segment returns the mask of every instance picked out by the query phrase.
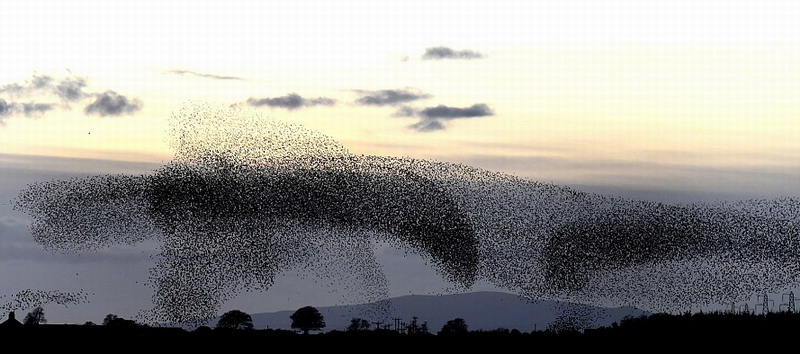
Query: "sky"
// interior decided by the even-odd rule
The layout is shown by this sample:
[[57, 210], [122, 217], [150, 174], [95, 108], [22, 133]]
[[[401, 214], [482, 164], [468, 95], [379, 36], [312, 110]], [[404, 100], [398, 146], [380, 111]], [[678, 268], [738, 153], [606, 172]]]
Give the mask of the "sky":
[[[129, 314], [150, 298], [141, 280], [147, 277], [148, 248], [106, 250], [88, 259], [44, 253], [29, 238], [25, 215], [11, 211], [9, 199], [32, 181], [104, 173], [147, 173], [172, 158], [167, 132], [170, 116], [189, 102], [244, 105], [281, 120], [303, 125], [335, 138], [354, 153], [422, 158], [461, 163], [591, 191], [666, 202], [683, 202], [795, 196], [800, 185], [800, 41], [800, 3], [789, 0], [710, 0], [412, 1], [45, 1], [7, 3], [0, 15], [0, 164], [0, 245], [0, 295], [26, 288], [82, 287], [94, 294], [93, 307], [76, 310], [51, 309], [56, 320], [99, 320], [104, 311]], [[287, 276], [287, 284], [265, 294], [247, 294], [231, 303], [252, 310], [280, 310], [306, 302], [336, 302], [332, 298], [298, 290], [315, 287]], [[398, 272], [391, 293], [431, 292], [446, 287], [434, 272], [390, 248], [382, 248], [384, 262], [403, 262], [422, 273]]]

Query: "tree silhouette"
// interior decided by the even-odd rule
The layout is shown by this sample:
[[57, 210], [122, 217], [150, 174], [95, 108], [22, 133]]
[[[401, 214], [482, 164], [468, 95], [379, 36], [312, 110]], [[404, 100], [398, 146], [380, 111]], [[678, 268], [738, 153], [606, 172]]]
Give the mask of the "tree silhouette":
[[370, 326], [370, 324], [367, 320], [360, 318], [353, 318], [352, 320], [351, 318], [351, 323], [346, 330], [350, 331], [369, 330]]
[[36, 325], [48, 323], [44, 315], [43, 307], [35, 307], [32, 311], [28, 313], [24, 319], [23, 324], [28, 325]]
[[239, 310], [231, 310], [222, 315], [217, 323], [216, 328], [221, 329], [241, 329], [248, 330], [253, 328], [252, 317], [248, 314]]
[[307, 306], [297, 310], [297, 311], [289, 317], [292, 321], [291, 328], [297, 328], [302, 330], [304, 334], [308, 334], [310, 330], [319, 330], [325, 327], [324, 317], [321, 314], [317, 309], [311, 306]]
[[420, 326], [420, 328], [419, 330], [421, 334], [429, 334], [429, 330], [427, 322], [423, 322]]
[[114, 314], [107, 314], [103, 321], [103, 325], [105, 326], [117, 328], [129, 328], [139, 326], [134, 320], [128, 320], [118, 316]]
[[406, 327], [406, 333], [411, 334], [418, 334], [423, 333], [421, 329], [422, 328], [418, 323], [418, 318], [417, 316], [413, 316], [411, 321]]
[[114, 314], [107, 314], [104, 319], [103, 321], [103, 325], [106, 326], [110, 325], [112, 322], [118, 318], [118, 316]]
[[468, 333], [468, 327], [464, 319], [460, 318], [456, 318], [447, 322], [442, 328], [439, 333], [440, 335], [457, 334], [464, 334]]

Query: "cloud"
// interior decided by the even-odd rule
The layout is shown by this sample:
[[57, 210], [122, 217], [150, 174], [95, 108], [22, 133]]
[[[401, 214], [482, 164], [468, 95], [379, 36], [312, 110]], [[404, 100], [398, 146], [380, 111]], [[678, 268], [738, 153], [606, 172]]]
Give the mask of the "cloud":
[[40, 89], [47, 88], [53, 82], [53, 78], [49, 76], [41, 75], [40, 76], [34, 75], [32, 79], [30, 81], [30, 87], [33, 89]]
[[305, 98], [295, 93], [291, 93], [284, 96], [268, 98], [249, 98], [246, 103], [256, 107], [266, 106], [276, 108], [283, 108], [291, 110], [295, 110], [304, 107], [319, 106], [317, 105], [330, 106], [335, 105], [336, 100], [324, 97], [312, 98]]
[[109, 90], [101, 94], [97, 94], [95, 100], [85, 108], [85, 114], [94, 114], [102, 116], [117, 116], [125, 114], [131, 114], [141, 109], [142, 103], [137, 99], [130, 99], [113, 91]]
[[46, 112], [53, 109], [55, 106], [54, 104], [34, 103], [22, 103], [8, 102], [3, 99], [0, 99], [0, 120], [8, 116], [15, 114], [21, 114], [27, 117], [37, 117]]
[[53, 109], [54, 105], [53, 104], [33, 103], [22, 103], [20, 104], [16, 104], [15, 106], [21, 113], [27, 117], [37, 117], [44, 113]]
[[0, 120], [6, 116], [11, 114], [12, 110], [12, 105], [8, 103], [4, 99], [0, 99]]
[[417, 131], [422, 132], [427, 132], [440, 130], [444, 130], [445, 128], [444, 124], [438, 120], [423, 119], [418, 122], [410, 125], [409, 127]]
[[418, 114], [418, 110], [412, 107], [406, 106], [402, 106], [392, 115], [395, 117], [413, 117], [417, 115]]
[[430, 97], [432, 96], [425, 93], [409, 90], [398, 89], [398, 90], [359, 91], [358, 92], [363, 96], [356, 100], [356, 104], [365, 105], [381, 106], [388, 105], [396, 105]]
[[60, 79], [56, 79], [51, 76], [45, 75], [33, 75], [31, 78], [22, 84], [16, 83], [11, 83], [0, 87], [0, 93], [7, 93], [18, 96], [35, 94], [39, 94], [43, 91], [48, 92], [66, 101], [76, 101], [88, 95], [83, 90], [86, 85], [86, 79], [78, 76], [70, 76]]
[[435, 47], [427, 48], [424, 55], [423, 55], [422, 59], [427, 60], [456, 59], [463, 59], [467, 60], [478, 59], [485, 57], [485, 55], [479, 52], [471, 50], [455, 50], [444, 46]]
[[16, 95], [22, 94], [26, 89], [26, 87], [21, 85], [17, 83], [10, 83], [0, 87], [0, 93], [8, 93]]
[[[9, 102], [4, 99], [0, 99], [0, 118], [15, 115], [22, 115], [28, 117], [39, 117], [45, 113], [58, 108], [69, 109], [72, 102], [77, 102], [89, 97], [94, 100], [85, 107], [85, 114], [95, 114], [103, 116], [111, 116], [125, 114], [131, 114], [139, 110], [143, 104], [137, 99], [130, 99], [111, 90], [100, 93], [92, 93], [84, 91], [87, 86], [87, 79], [83, 77], [74, 75], [70, 72], [68, 76], [62, 77], [34, 74], [28, 79], [21, 83], [12, 83], [0, 86], [0, 94], [6, 94], [11, 96], [15, 99], [20, 98], [26, 98], [31, 100], [27, 103], [15, 102]], [[47, 98], [55, 100], [60, 99], [63, 104], [34, 102]]]
[[182, 76], [186, 76], [186, 75], [218, 80], [244, 80], [244, 78], [233, 76], [224, 76], [212, 74], [203, 73], [187, 70], [171, 70], [166, 73], [171, 74]]
[[396, 117], [419, 117], [420, 121], [409, 126], [410, 128], [420, 132], [428, 132], [447, 129], [443, 121], [458, 119], [474, 118], [492, 116], [494, 113], [487, 104], [480, 103], [467, 107], [451, 107], [443, 105], [439, 105], [434, 107], [429, 107], [419, 110], [412, 107], [404, 106], [399, 109], [394, 115]]
[[470, 118], [489, 116], [493, 115], [492, 110], [485, 104], [475, 104], [469, 107], [464, 108], [454, 107], [450, 107], [443, 105], [423, 109], [418, 113], [422, 117], [432, 119], [447, 119]]
[[61, 98], [67, 101], [76, 101], [88, 95], [82, 90], [86, 85], [86, 79], [79, 77], [70, 77], [62, 80], [56, 84], [53, 88], [55, 94]]

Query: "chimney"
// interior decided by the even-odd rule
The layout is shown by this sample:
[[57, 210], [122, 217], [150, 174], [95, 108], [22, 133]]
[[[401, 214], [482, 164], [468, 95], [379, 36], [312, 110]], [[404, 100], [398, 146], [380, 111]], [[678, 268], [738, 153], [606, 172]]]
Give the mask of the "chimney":
[[8, 318], [10, 321], [14, 321], [16, 320], [15, 316], [15, 312], [14, 311], [10, 311], [12, 312], [9, 312]]

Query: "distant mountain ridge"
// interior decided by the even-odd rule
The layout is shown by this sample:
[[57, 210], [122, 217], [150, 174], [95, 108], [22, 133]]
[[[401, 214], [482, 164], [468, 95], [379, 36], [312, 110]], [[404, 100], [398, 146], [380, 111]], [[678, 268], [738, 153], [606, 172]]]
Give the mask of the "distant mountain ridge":
[[[435, 333], [449, 320], [459, 317], [464, 319], [471, 330], [491, 330], [499, 328], [516, 329], [521, 331], [542, 330], [561, 315], [574, 313], [587, 314], [592, 318], [594, 327], [608, 325], [627, 316], [639, 316], [648, 312], [632, 307], [605, 308], [557, 301], [531, 301], [518, 295], [499, 292], [474, 292], [450, 295], [415, 295], [403, 296], [376, 303], [322, 307], [317, 307], [325, 318], [326, 325], [325, 331], [344, 330], [354, 317], [364, 318], [371, 322], [393, 323], [392, 318], [401, 318], [403, 322], [410, 322], [413, 316], [418, 317], [419, 323], [426, 322], [431, 331]], [[255, 328], [289, 329], [291, 324], [290, 316], [294, 311], [282, 311], [269, 313], [258, 313], [252, 315]]]

